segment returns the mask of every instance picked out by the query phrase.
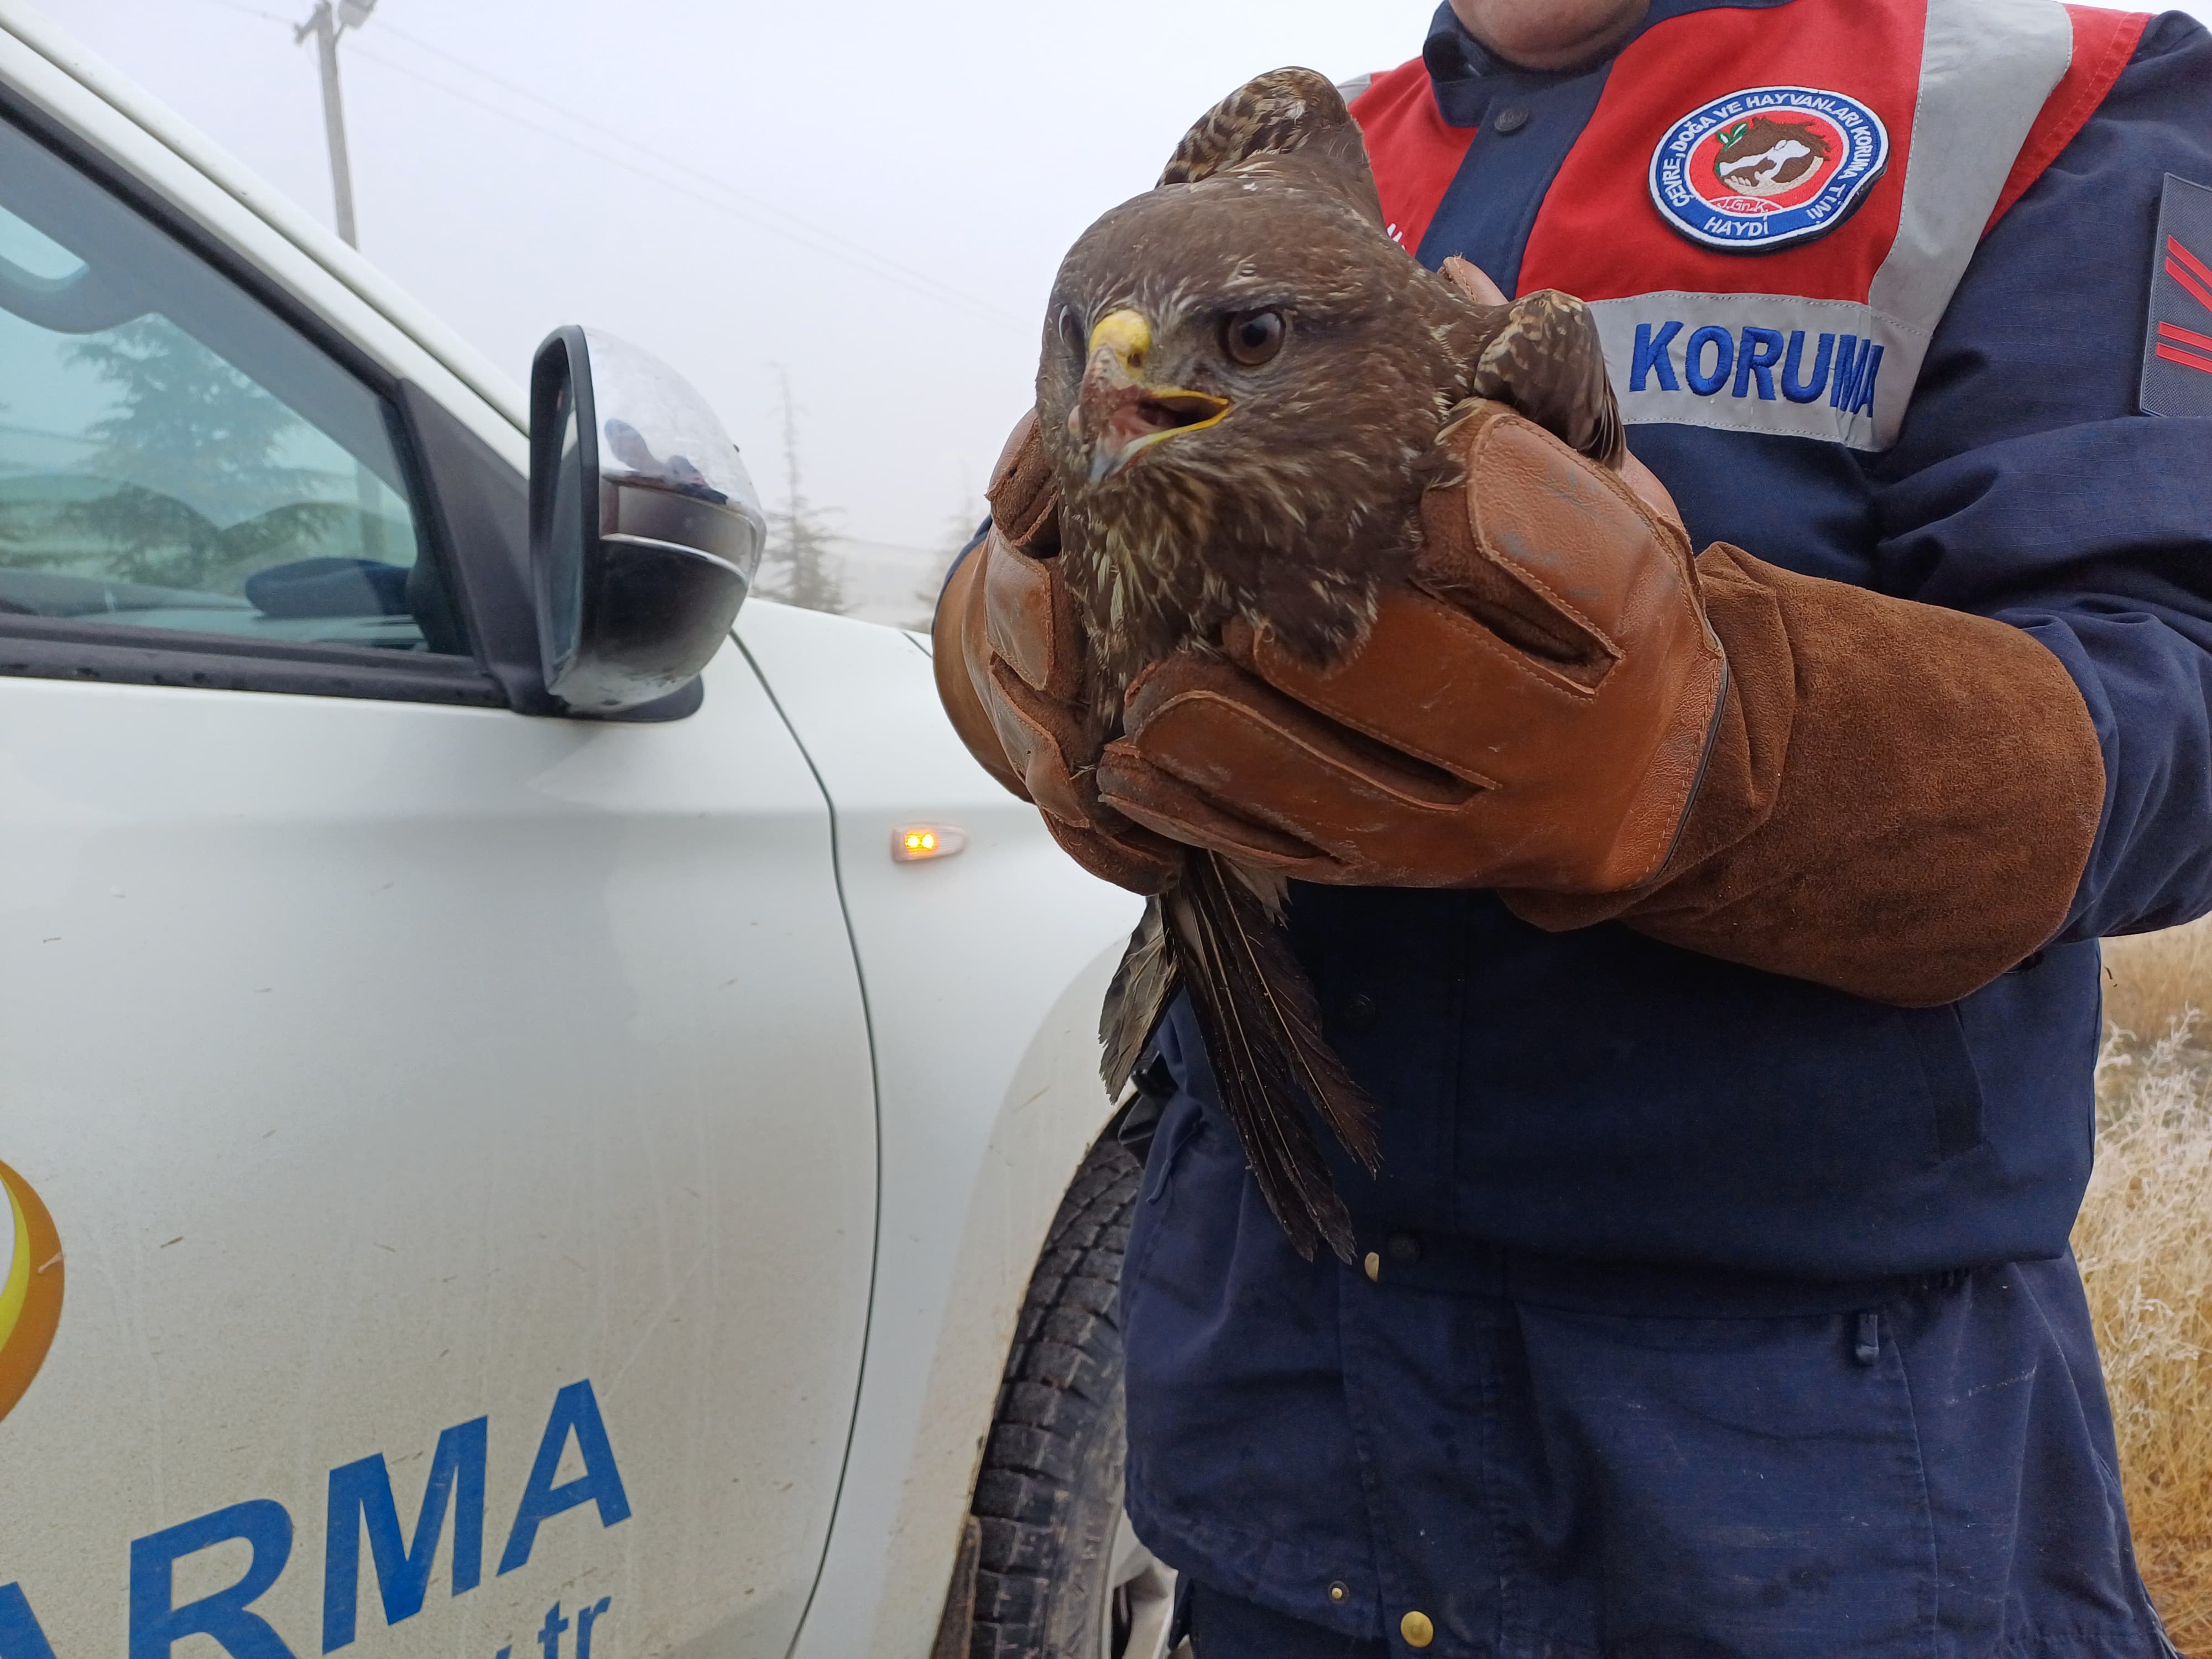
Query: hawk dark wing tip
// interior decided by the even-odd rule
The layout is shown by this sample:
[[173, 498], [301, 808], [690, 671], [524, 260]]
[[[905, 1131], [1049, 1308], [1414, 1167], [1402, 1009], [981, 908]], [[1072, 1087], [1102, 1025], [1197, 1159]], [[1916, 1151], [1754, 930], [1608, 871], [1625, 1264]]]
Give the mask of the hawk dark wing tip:
[[1594, 314], [1583, 301], [1556, 290], [1543, 289], [1511, 301], [1507, 319], [1485, 348], [1470, 376], [1468, 389], [1477, 396], [1504, 400], [1582, 453], [1617, 471], [1626, 453], [1625, 430], [1607, 371], [1602, 342]]

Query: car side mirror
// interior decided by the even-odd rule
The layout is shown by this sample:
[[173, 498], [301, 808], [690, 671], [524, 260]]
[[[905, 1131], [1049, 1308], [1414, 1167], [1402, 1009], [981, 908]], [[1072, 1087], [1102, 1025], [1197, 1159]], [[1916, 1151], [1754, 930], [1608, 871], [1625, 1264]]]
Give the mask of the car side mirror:
[[600, 331], [564, 326], [547, 337], [533, 360], [531, 393], [530, 559], [544, 684], [550, 693], [579, 714], [611, 714], [639, 708], [678, 690], [697, 677], [721, 647], [757, 571], [765, 538], [765, 521], [750, 480], [729, 437], [699, 394], [659, 359]]

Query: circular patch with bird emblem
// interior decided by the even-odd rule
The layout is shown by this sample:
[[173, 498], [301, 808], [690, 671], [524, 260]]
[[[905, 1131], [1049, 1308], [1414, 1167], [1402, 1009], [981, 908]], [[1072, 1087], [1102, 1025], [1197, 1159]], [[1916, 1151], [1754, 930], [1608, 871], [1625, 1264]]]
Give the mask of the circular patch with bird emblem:
[[1705, 104], [1674, 123], [1661, 138], [1650, 161], [1650, 189], [1654, 204], [1670, 227], [1695, 243], [1733, 252], [1766, 252], [1808, 242], [1836, 228], [1858, 207], [1887, 167], [1891, 143], [1882, 122], [1866, 104], [1842, 94], [1800, 87], [1778, 86], [1741, 90]]

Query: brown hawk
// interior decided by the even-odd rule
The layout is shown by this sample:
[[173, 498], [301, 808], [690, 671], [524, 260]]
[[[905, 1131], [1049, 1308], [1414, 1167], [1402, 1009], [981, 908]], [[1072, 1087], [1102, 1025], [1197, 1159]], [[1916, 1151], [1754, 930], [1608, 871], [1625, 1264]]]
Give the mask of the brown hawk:
[[[1455, 480], [1439, 441], [1456, 405], [1473, 397], [1506, 400], [1584, 453], [1617, 465], [1625, 445], [1594, 321], [1581, 302], [1548, 290], [1504, 306], [1479, 303], [1453, 280], [1425, 270], [1388, 235], [1363, 143], [1340, 96], [1322, 75], [1291, 67], [1257, 77], [1215, 106], [1183, 138], [1155, 189], [1107, 213], [1077, 240], [1053, 286], [1037, 385], [1038, 423], [1060, 492], [1060, 559], [1091, 656], [1085, 702], [1099, 743], [1116, 735], [1125, 688], [1143, 667], [1187, 647], [1206, 650], [1236, 618], [1267, 630], [1300, 656], [1324, 665], [1356, 648], [1373, 619], [1377, 592], [1413, 571], [1423, 491]], [[1150, 908], [1108, 1000], [1104, 1024], [1109, 1085], [1119, 1089], [1163, 1004], [1179, 983], [1190, 990], [1224, 1097], [1267, 1202], [1304, 1255], [1322, 1239], [1349, 1260], [1350, 1224], [1302, 1111], [1310, 1098], [1354, 1157], [1373, 1167], [1372, 1109], [1322, 1038], [1313, 994], [1280, 927], [1280, 884], [1194, 848], [1176, 884]]]

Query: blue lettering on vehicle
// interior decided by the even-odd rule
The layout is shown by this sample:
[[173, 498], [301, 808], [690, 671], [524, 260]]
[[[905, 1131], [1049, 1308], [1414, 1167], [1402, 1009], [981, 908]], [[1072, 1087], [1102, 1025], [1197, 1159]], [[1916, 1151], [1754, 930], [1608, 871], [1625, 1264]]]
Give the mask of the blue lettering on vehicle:
[[381, 1453], [331, 1470], [328, 1479], [323, 1614], [322, 1651], [327, 1655], [356, 1639], [362, 1535], [367, 1533], [387, 1626], [418, 1614], [423, 1606], [434, 1554], [450, 1504], [453, 1516], [451, 1582], [454, 1596], [475, 1588], [481, 1582], [489, 1419], [480, 1417], [444, 1431], [439, 1438], [410, 1544], [403, 1547], [399, 1520], [385, 1457]]
[[595, 1603], [580, 1608], [577, 1616], [577, 1659], [590, 1659], [593, 1626], [598, 1620], [606, 1615], [611, 1607], [611, 1597], [602, 1595]]
[[0, 1659], [54, 1659], [53, 1650], [18, 1583], [0, 1585]]
[[[326, 1655], [353, 1644], [358, 1629], [363, 1536], [386, 1626], [399, 1624], [422, 1612], [435, 1553], [451, 1519], [453, 1595], [466, 1594], [482, 1583], [489, 1433], [489, 1419], [479, 1416], [441, 1432], [411, 1528], [404, 1531], [382, 1452], [333, 1468], [327, 1478], [321, 1651]], [[133, 1540], [129, 1546], [127, 1659], [171, 1659], [174, 1644], [204, 1636], [233, 1659], [296, 1659], [295, 1651], [254, 1606], [274, 1587], [292, 1558], [295, 1522], [281, 1502], [263, 1498], [236, 1503]], [[572, 1510], [595, 1504], [602, 1528], [629, 1518], [631, 1506], [590, 1381], [580, 1379], [556, 1392], [506, 1538], [498, 1571], [502, 1574], [526, 1565], [542, 1526]], [[0, 1659], [56, 1659], [54, 1650], [20, 1583], [0, 1583]], [[212, 1548], [246, 1544], [245, 1570], [228, 1586], [177, 1604], [177, 1565]], [[603, 1596], [575, 1611], [574, 1659], [591, 1659], [593, 1626], [608, 1615], [611, 1599]], [[561, 1637], [573, 1627], [556, 1601], [536, 1637], [546, 1659], [562, 1659]], [[573, 1442], [582, 1467], [575, 1479], [555, 1484], [562, 1460]]]
[[[293, 1653], [265, 1618], [247, 1609], [275, 1583], [290, 1557], [294, 1527], [289, 1512], [274, 1499], [255, 1499], [230, 1505], [134, 1540], [130, 1547], [128, 1659], [169, 1659], [173, 1644], [191, 1635], [205, 1635], [235, 1659], [294, 1659]], [[245, 1541], [252, 1552], [246, 1571], [234, 1583], [178, 1607], [174, 1601], [174, 1566], [178, 1560], [224, 1543]]]
[[[561, 1389], [544, 1433], [497, 1571], [501, 1576], [527, 1563], [538, 1528], [546, 1519], [586, 1503], [596, 1503], [602, 1527], [611, 1527], [628, 1518], [631, 1511], [594, 1397], [587, 1380]], [[585, 1471], [574, 1480], [556, 1486], [551, 1482], [568, 1441], [574, 1434]]]
[[[594, 1626], [608, 1613], [612, 1598], [603, 1595], [595, 1602], [580, 1607], [574, 1621], [576, 1635], [574, 1659], [591, 1659]], [[556, 1601], [547, 1611], [544, 1623], [535, 1634], [541, 1648], [541, 1659], [560, 1659], [561, 1636], [570, 1628], [571, 1621], [562, 1615], [562, 1603]], [[500, 1648], [495, 1659], [511, 1659], [512, 1645]]]
[[561, 1614], [561, 1604], [557, 1601], [547, 1610], [544, 1621], [537, 1634], [540, 1644], [542, 1659], [558, 1659], [561, 1637], [570, 1626], [571, 1621]]
[[1831, 406], [1849, 415], [1872, 415], [1884, 347], [1851, 334], [1818, 333], [1750, 325], [1736, 330], [1717, 325], [1699, 325], [1682, 340], [1678, 361], [1674, 347], [1686, 327], [1684, 320], [1670, 319], [1656, 325], [1638, 323], [1629, 363], [1628, 392], [1687, 392], [1705, 398], [1725, 394], [1735, 399], [1812, 404], [1826, 394]]

